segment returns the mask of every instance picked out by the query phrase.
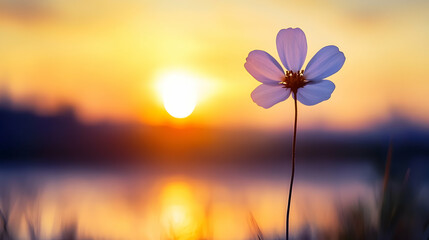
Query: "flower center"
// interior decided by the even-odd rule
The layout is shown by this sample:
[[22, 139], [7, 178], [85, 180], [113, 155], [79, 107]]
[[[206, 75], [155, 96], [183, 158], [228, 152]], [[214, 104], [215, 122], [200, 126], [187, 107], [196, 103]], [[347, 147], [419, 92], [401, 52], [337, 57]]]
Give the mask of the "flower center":
[[293, 72], [295, 71], [286, 71], [284, 78], [279, 84], [282, 84], [284, 88], [290, 88], [292, 92], [296, 93], [298, 89], [303, 87], [309, 82], [307, 81], [306, 81], [303, 74], [304, 72], [304, 70], [300, 70], [302, 71]]

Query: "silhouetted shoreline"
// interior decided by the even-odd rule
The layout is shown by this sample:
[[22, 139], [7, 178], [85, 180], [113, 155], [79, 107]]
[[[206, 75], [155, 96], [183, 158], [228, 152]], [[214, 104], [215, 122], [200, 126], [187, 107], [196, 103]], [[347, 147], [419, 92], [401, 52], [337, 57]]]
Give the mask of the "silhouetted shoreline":
[[[207, 129], [193, 127], [179, 128], [130, 124], [82, 124], [76, 117], [73, 109], [69, 108], [50, 116], [41, 116], [29, 110], [17, 110], [4, 104], [0, 108], [0, 155], [2, 167], [47, 166], [94, 166], [147, 165], [154, 166], [166, 164], [179, 167], [190, 166], [199, 166], [255, 168], [267, 166], [285, 165], [285, 156], [289, 156], [291, 151], [290, 136], [289, 132], [271, 133], [254, 131]], [[413, 126], [398, 121], [358, 132], [334, 132], [310, 130], [300, 132], [298, 138], [297, 157], [307, 163], [323, 161], [327, 163], [341, 161], [346, 162], [366, 161], [374, 163], [382, 169], [390, 141], [393, 147], [393, 158], [400, 159], [403, 166], [413, 161], [429, 162], [429, 132], [427, 128]]]

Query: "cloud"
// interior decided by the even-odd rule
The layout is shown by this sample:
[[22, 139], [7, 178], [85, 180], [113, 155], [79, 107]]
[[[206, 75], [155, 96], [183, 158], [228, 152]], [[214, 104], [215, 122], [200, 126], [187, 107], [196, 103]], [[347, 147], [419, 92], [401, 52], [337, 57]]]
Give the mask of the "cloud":
[[45, 18], [52, 15], [52, 7], [47, 1], [41, 0], [0, 0], [0, 16], [5, 17], [27, 21], [32, 21], [32, 20]]

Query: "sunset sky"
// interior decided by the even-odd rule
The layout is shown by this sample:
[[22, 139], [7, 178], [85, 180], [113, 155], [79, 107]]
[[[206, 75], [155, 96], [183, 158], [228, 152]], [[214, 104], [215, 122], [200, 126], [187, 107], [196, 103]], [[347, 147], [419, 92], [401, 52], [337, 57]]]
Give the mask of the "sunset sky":
[[[92, 122], [102, 121], [135, 122], [158, 125], [182, 123], [213, 127], [284, 129], [290, 128], [293, 118], [293, 102], [289, 100], [266, 110], [253, 103], [249, 94], [259, 83], [248, 74], [243, 65], [249, 52], [256, 49], [265, 50], [279, 60], [275, 46], [276, 35], [281, 28], [299, 27], [306, 33], [308, 44], [307, 62], [321, 48], [327, 45], [337, 45], [347, 58], [344, 67], [329, 79], [337, 85], [330, 100], [311, 107], [299, 105], [299, 125], [304, 128], [356, 129], [387, 121], [398, 112], [418, 123], [429, 125], [428, 77], [429, 29], [428, 1], [420, 0], [341, 1], [337, 0], [323, 1], [308, 0], [302, 1], [258, 0], [212, 1], [186, 0], [181, 1], [105, 0], [0, 0], [0, 94], [10, 96], [14, 106], [34, 109], [43, 114], [49, 114], [65, 104], [76, 108], [78, 115], [83, 121]], [[194, 111], [188, 118], [176, 120], [165, 111], [162, 101], [162, 75], [181, 74], [190, 78], [196, 84], [197, 104]]]

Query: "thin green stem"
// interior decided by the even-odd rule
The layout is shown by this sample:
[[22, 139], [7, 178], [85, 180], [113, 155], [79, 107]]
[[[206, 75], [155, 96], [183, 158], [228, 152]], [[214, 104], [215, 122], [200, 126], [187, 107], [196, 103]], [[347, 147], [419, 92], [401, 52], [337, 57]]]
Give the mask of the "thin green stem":
[[296, 141], [297, 121], [297, 97], [296, 92], [293, 92], [294, 98], [295, 113], [294, 126], [293, 142], [292, 153], [292, 170], [290, 184], [289, 192], [287, 209], [286, 224], [286, 240], [289, 240], [289, 223], [290, 207], [292, 191], [294, 178], [295, 170], [295, 151]]

